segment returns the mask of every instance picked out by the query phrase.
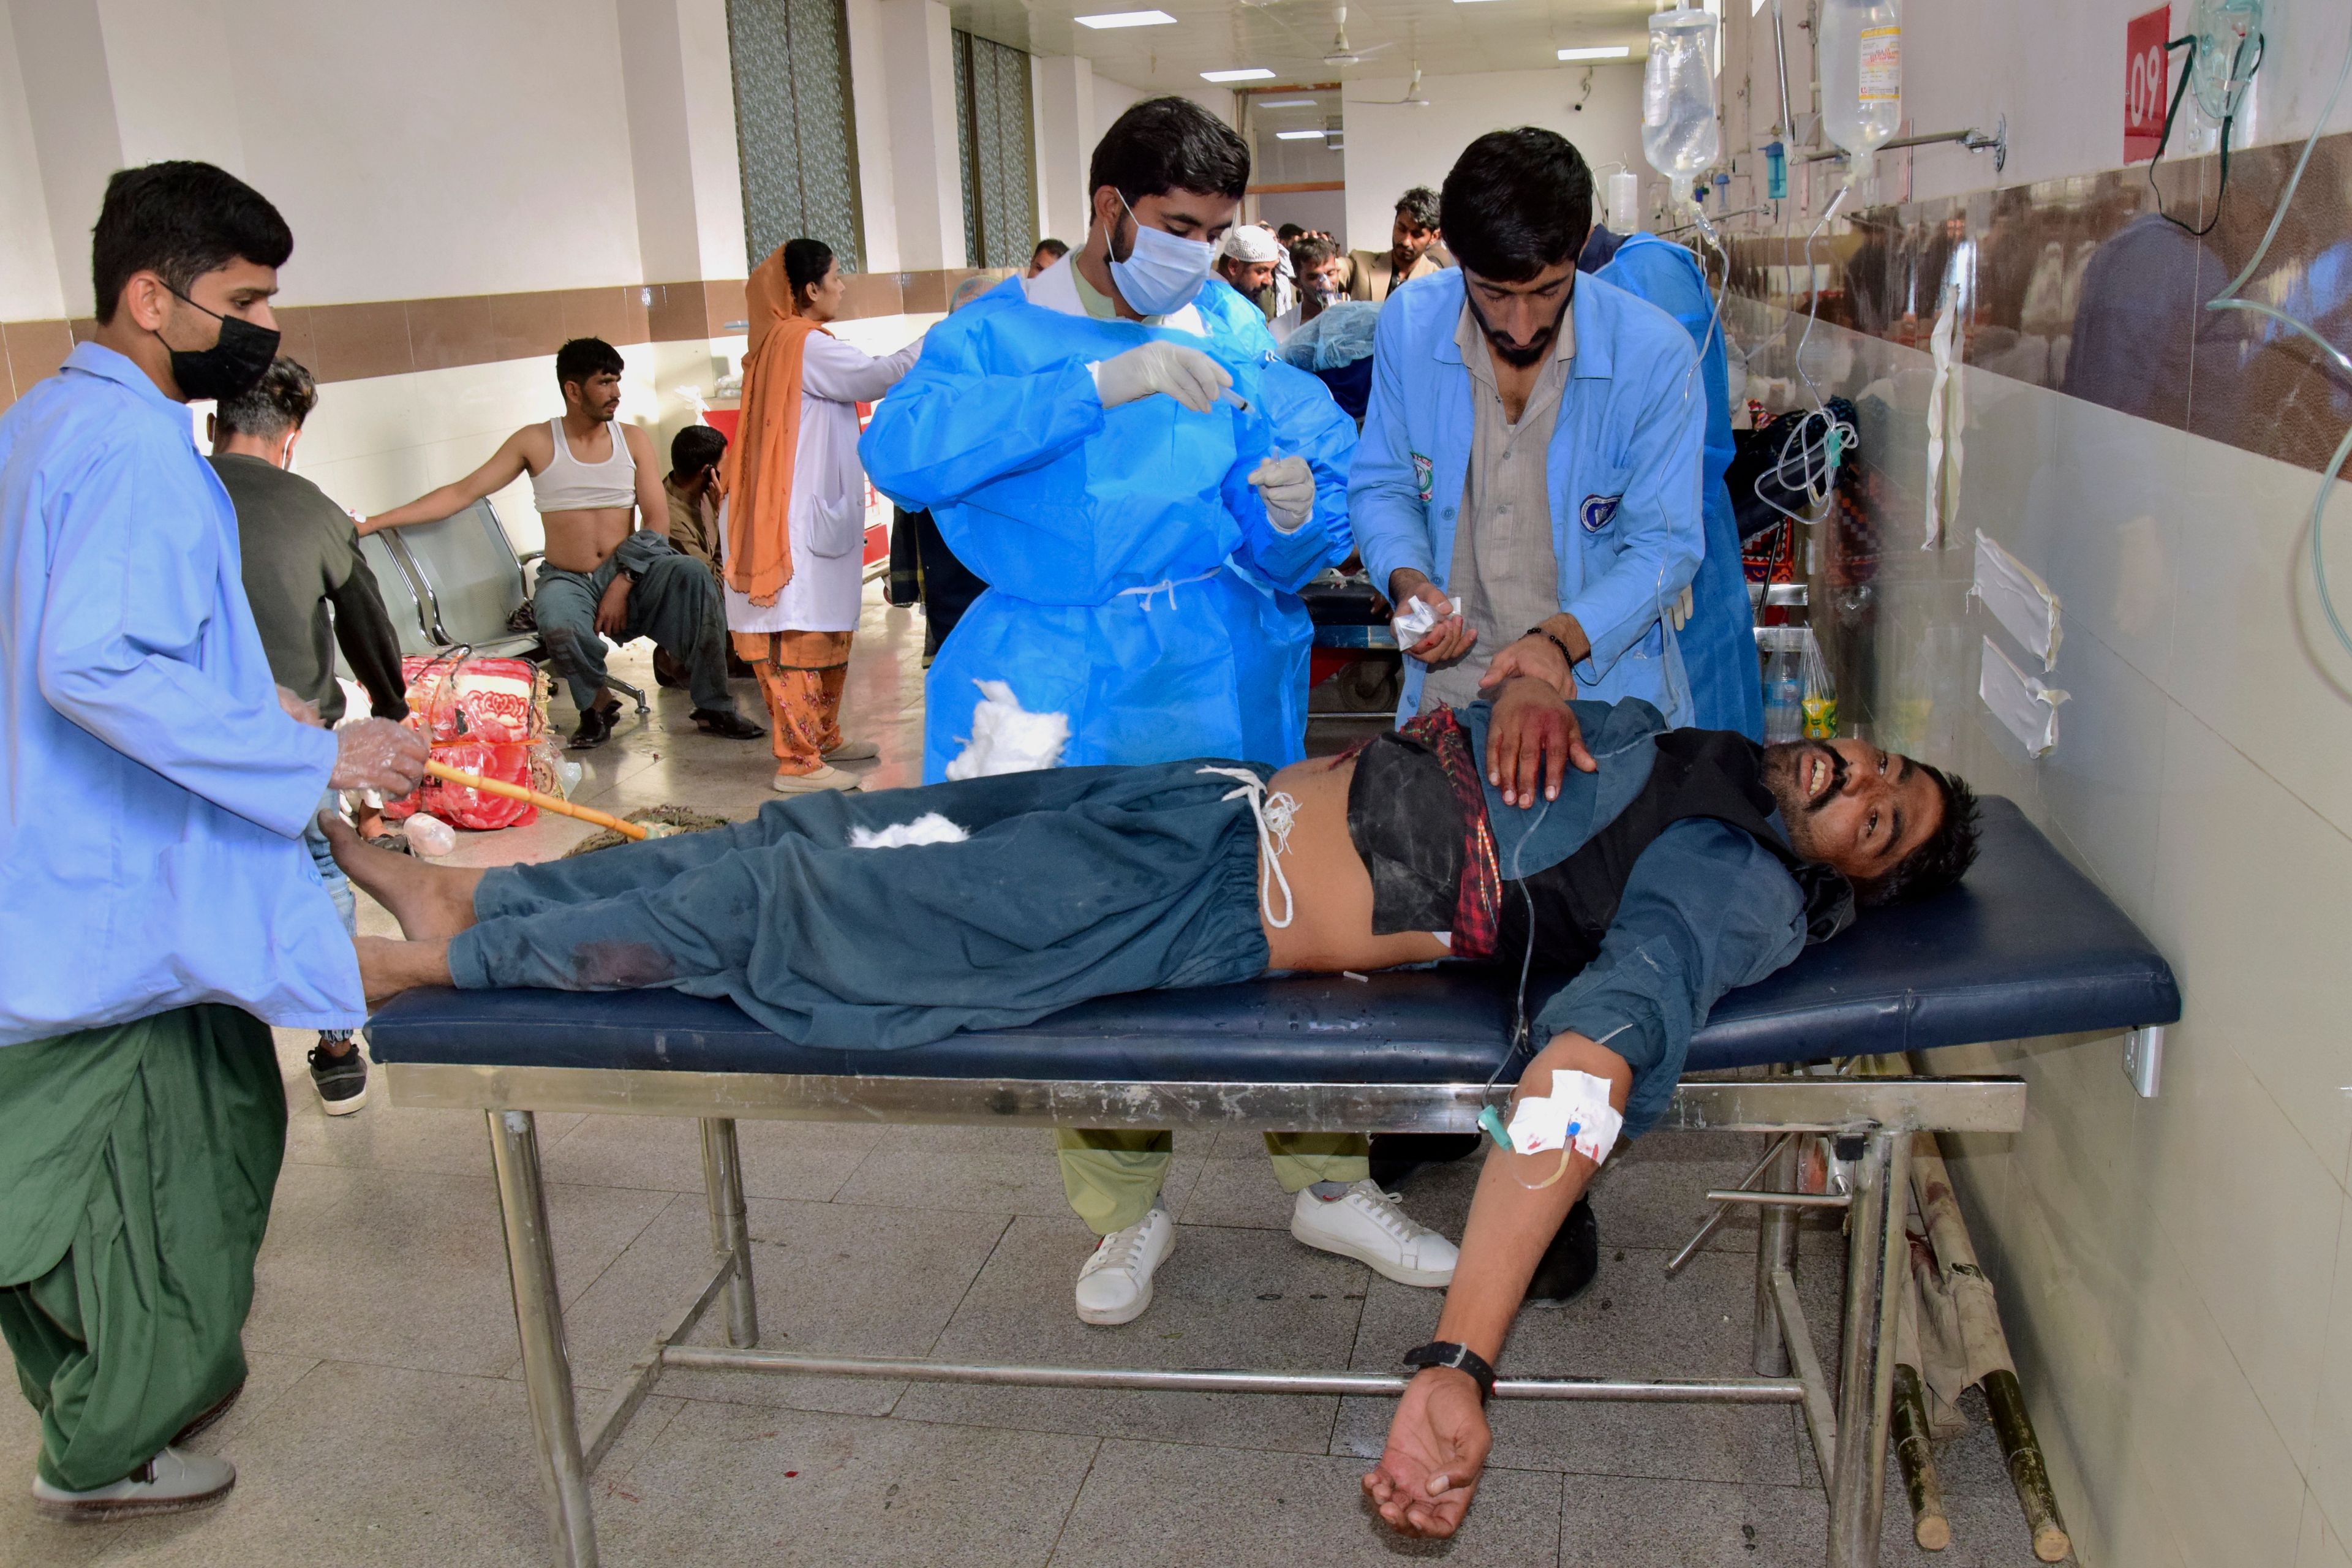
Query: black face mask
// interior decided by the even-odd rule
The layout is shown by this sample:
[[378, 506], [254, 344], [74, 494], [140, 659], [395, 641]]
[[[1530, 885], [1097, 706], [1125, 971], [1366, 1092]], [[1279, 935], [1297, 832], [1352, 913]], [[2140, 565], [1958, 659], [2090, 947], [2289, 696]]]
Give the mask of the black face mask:
[[220, 316], [173, 289], [174, 296], [222, 323], [216, 344], [196, 352], [168, 348], [173, 378], [184, 395], [191, 401], [208, 399], [226, 401], [238, 397], [258, 384], [273, 362], [281, 341], [280, 331], [258, 326], [239, 317]]

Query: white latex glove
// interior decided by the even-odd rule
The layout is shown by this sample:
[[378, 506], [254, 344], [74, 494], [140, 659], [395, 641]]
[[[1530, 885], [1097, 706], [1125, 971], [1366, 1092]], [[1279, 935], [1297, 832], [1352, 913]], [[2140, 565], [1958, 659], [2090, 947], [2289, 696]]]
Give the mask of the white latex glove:
[[1107, 410], [1157, 394], [1166, 394], [1194, 413], [1208, 413], [1223, 392], [1233, 384], [1233, 377], [1206, 353], [1174, 343], [1154, 340], [1091, 366], [1100, 401]]
[[325, 728], [324, 723], [316, 704], [309, 700], [299, 697], [289, 688], [281, 684], [275, 688], [282, 711], [298, 722], [311, 727]]
[[388, 798], [403, 798], [414, 792], [425, 776], [425, 765], [429, 756], [429, 745], [423, 732], [391, 721], [373, 718], [335, 730], [339, 753], [328, 784], [337, 790], [378, 790]]
[[1675, 602], [1667, 609], [1666, 617], [1669, 625], [1678, 632], [1684, 628], [1692, 613], [1694, 605], [1694, 596], [1692, 587], [1686, 584]]
[[1268, 519], [1276, 531], [1286, 535], [1297, 531], [1310, 517], [1317, 491], [1312, 471], [1305, 458], [1295, 455], [1267, 458], [1249, 475], [1249, 482], [1257, 489], [1266, 508]]

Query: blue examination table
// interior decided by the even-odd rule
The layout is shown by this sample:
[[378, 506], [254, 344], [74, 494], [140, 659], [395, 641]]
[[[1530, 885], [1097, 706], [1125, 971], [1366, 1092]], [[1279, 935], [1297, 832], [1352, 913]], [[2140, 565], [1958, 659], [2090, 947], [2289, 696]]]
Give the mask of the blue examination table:
[[[971, 1034], [892, 1054], [793, 1047], [726, 1004], [666, 993], [410, 992], [372, 1020], [370, 1043], [400, 1104], [487, 1111], [527, 1382], [558, 1561], [575, 1568], [596, 1562], [589, 1477], [666, 1367], [1064, 1386], [1394, 1395], [1403, 1379], [1370, 1373], [1007, 1366], [761, 1351], [735, 1127], [740, 1118], [1041, 1125], [1469, 1131], [1483, 1106], [1505, 1099], [1514, 987], [1491, 971], [1444, 967], [1370, 976], [1287, 979], [1102, 999], [1016, 1030]], [[1986, 799], [1981, 858], [1961, 888], [1922, 904], [1864, 913], [1854, 929], [1767, 981], [1726, 996], [1692, 1044], [1685, 1078], [1660, 1129], [1740, 1131], [1779, 1137], [1756, 1175], [1768, 1188], [1723, 1201], [1760, 1201], [1755, 1376], [1684, 1380], [1507, 1377], [1497, 1397], [1797, 1404], [1807, 1419], [1831, 1503], [1829, 1562], [1839, 1568], [1874, 1565], [1879, 1537], [1911, 1133], [1915, 1131], [2016, 1132], [2025, 1121], [2021, 1079], [1860, 1075], [1831, 1066], [1927, 1048], [2047, 1036], [2159, 1030], [2180, 1012], [2174, 976], [2145, 935], [2006, 801]], [[594, 1427], [583, 1435], [576, 1415], [533, 1120], [540, 1110], [693, 1117], [700, 1121], [716, 1270], [649, 1348]], [[1850, 1236], [1835, 1395], [1797, 1300], [1795, 1205], [1769, 1201], [1794, 1187], [1798, 1136], [1825, 1134], [1853, 1168], [1847, 1192], [1811, 1201], [1846, 1209]], [[728, 1346], [682, 1343], [702, 1314], [724, 1299]]]

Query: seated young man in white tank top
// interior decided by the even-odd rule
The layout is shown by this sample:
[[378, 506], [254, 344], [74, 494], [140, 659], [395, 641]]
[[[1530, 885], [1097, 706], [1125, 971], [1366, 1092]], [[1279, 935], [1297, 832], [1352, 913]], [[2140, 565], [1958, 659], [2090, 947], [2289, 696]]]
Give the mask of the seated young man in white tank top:
[[598, 338], [566, 342], [556, 356], [556, 373], [566, 410], [561, 417], [516, 431], [484, 465], [467, 477], [363, 522], [362, 533], [446, 518], [529, 473], [547, 540], [532, 600], [542, 639], [569, 686], [581, 719], [570, 743], [577, 750], [600, 745], [609, 737], [621, 703], [605, 689], [604, 637], [623, 642], [644, 636], [688, 668], [695, 723], [706, 732], [738, 740], [761, 739], [767, 731], [739, 715], [727, 684], [724, 623], [718, 586], [704, 564], [675, 550], [668, 541], [669, 511], [650, 440], [640, 428], [616, 421], [623, 361], [616, 350]]

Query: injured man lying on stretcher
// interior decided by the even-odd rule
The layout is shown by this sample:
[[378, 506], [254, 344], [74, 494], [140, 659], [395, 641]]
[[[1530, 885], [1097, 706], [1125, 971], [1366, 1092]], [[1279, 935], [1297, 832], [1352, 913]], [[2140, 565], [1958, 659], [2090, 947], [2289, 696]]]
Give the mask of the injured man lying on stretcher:
[[[792, 1041], [887, 1051], [971, 1029], [1017, 1026], [1096, 995], [1244, 981], [1273, 972], [1364, 971], [1453, 958], [1575, 974], [1532, 1022], [1533, 1056], [1482, 1172], [1435, 1342], [1406, 1357], [1417, 1366], [1365, 1489], [1383, 1520], [1407, 1535], [1450, 1536], [1468, 1506], [1490, 1444], [1482, 1407], [1510, 1324], [1543, 1248], [1620, 1133], [1638, 1136], [1665, 1110], [1693, 1033], [1725, 991], [1759, 980], [1849, 924], [1857, 906], [1927, 895], [1954, 882], [1975, 856], [1975, 801], [1961, 780], [1857, 740], [1759, 746], [1731, 731], [1669, 731], [1647, 703], [1565, 702], [1542, 681], [1513, 678], [1473, 707], [1439, 710], [1345, 756], [1269, 769], [1218, 761], [1017, 773], [911, 790], [772, 802], [753, 822], [544, 864], [483, 870], [437, 868], [368, 846], [331, 823], [339, 863], [398, 919], [407, 941], [359, 938], [360, 964], [372, 1003], [419, 985], [600, 990], [665, 987], [728, 999]], [[920, 818], [930, 842], [858, 847]]]

